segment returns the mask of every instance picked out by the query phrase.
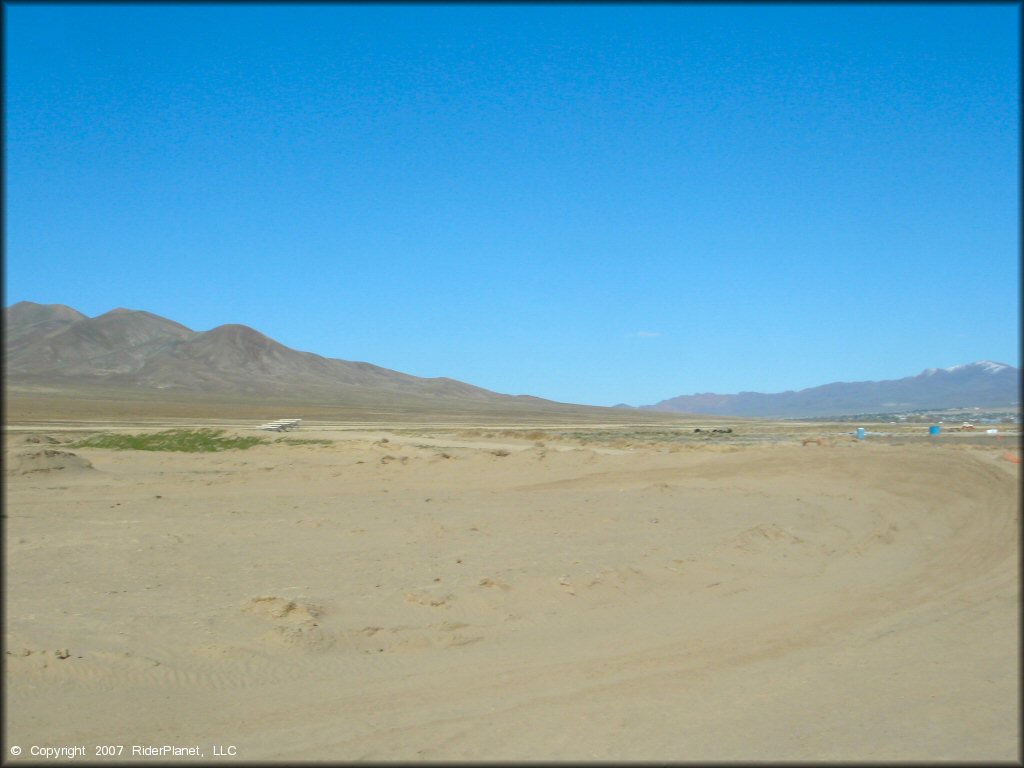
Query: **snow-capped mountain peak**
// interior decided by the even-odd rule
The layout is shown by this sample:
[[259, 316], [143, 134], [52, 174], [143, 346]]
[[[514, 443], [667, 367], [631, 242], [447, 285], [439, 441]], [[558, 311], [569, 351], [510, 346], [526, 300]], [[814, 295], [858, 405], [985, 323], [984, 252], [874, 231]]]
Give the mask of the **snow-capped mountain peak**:
[[948, 368], [929, 368], [923, 371], [921, 375], [928, 376], [932, 376], [940, 372], [951, 373], [973, 368], [978, 369], [990, 374], [995, 374], [1007, 369], [1011, 368], [1011, 366], [1001, 363], [990, 361], [979, 361], [973, 363], [956, 365]]
[[991, 361], [982, 361], [975, 364], [986, 371], [986, 372], [994, 374], [1002, 370], [1010, 368], [1008, 365]]

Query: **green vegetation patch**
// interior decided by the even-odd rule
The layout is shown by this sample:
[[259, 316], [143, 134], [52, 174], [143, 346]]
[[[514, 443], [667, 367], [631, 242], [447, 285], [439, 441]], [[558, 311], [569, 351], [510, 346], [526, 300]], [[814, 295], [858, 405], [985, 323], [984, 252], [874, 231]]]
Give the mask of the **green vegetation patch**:
[[283, 437], [275, 440], [274, 443], [282, 443], [296, 445], [332, 445], [334, 441], [327, 439], [303, 438], [291, 438]]
[[689, 428], [683, 430], [599, 430], [565, 431], [554, 433], [548, 438], [573, 440], [584, 443], [594, 442], [607, 443], [619, 441], [628, 441], [652, 443], [667, 442], [682, 442], [691, 438], [693, 430]]
[[213, 452], [236, 449], [246, 449], [265, 442], [261, 437], [224, 436], [223, 430], [206, 429], [192, 430], [175, 429], [156, 433], [132, 435], [112, 434], [108, 433], [95, 435], [75, 443], [73, 447], [100, 448], [120, 450], [167, 451], [184, 452]]

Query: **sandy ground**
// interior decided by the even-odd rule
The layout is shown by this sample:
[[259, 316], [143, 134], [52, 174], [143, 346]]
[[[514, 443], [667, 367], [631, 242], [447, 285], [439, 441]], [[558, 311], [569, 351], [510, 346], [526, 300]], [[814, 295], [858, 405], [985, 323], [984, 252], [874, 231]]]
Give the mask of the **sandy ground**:
[[81, 746], [93, 760], [96, 747], [161, 745], [198, 746], [206, 757], [233, 747], [238, 760], [649, 760], [1019, 760], [1019, 466], [1004, 446], [841, 439], [804, 445], [797, 435], [766, 441], [703, 440], [682, 444], [508, 437], [498, 431], [383, 429], [298, 431], [328, 444], [275, 443], [238, 452], [187, 454], [73, 448], [71, 432], [8, 431], [6, 438], [5, 741], [25, 751], [10, 764], [30, 761], [30, 746]]

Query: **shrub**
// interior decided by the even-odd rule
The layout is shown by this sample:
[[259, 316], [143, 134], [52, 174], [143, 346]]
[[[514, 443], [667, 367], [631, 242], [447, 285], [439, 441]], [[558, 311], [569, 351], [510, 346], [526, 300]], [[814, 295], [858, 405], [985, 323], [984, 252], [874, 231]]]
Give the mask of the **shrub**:
[[132, 435], [114, 434], [110, 433], [95, 435], [74, 443], [73, 447], [99, 448], [119, 450], [168, 451], [175, 452], [213, 452], [234, 449], [246, 449], [265, 442], [263, 438], [252, 436], [223, 436], [223, 430], [206, 429], [192, 430], [177, 429], [155, 433]]

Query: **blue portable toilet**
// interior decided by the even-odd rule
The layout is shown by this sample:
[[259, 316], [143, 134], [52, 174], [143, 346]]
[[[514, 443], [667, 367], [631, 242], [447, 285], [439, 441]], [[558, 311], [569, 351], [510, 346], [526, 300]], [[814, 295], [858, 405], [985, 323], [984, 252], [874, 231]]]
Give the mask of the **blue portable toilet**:
[[866, 433], [864, 428], [857, 428], [856, 433], [856, 435], [857, 439], [862, 440], [865, 438]]
[[941, 426], [933, 425], [929, 427], [929, 434], [932, 436], [938, 436], [941, 430]]

